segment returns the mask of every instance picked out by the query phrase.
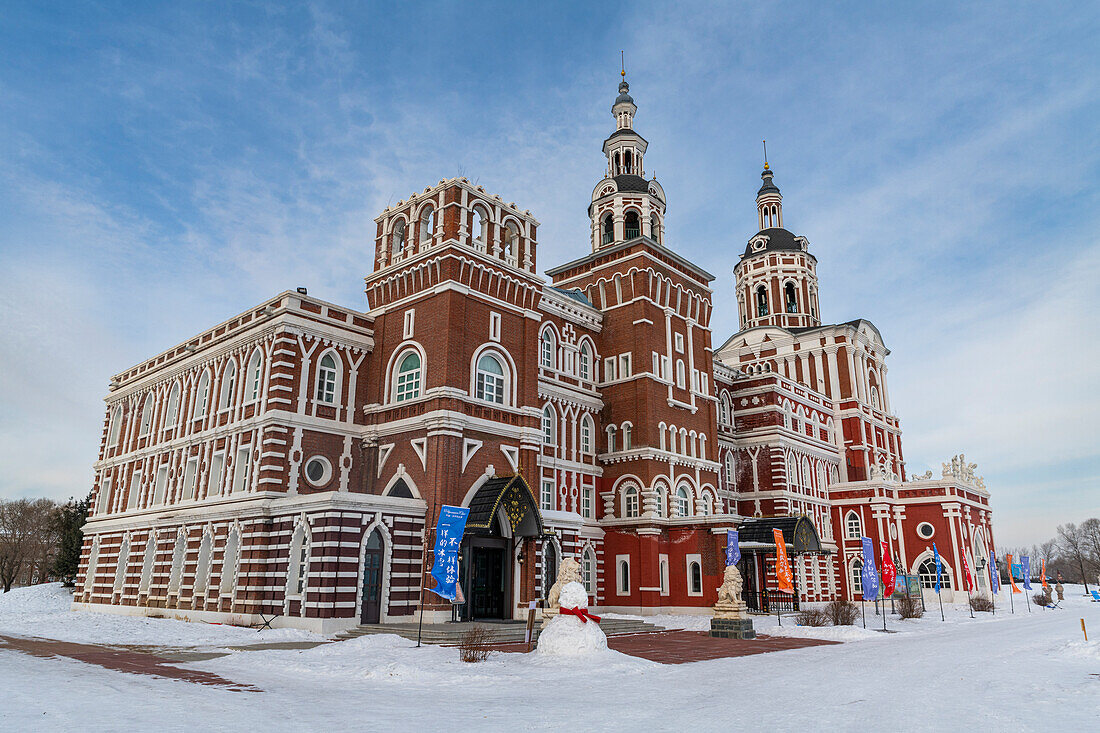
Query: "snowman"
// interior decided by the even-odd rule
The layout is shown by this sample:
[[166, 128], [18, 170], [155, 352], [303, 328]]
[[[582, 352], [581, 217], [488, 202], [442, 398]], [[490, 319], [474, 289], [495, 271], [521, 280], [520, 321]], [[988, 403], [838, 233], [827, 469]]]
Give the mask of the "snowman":
[[559, 656], [579, 656], [607, 650], [607, 640], [605, 634], [599, 625], [599, 617], [588, 614], [588, 595], [583, 585], [577, 582], [568, 582], [562, 587], [559, 598], [560, 609], [558, 614], [552, 617], [547, 625], [540, 633], [537, 645], [537, 651], [540, 655]]

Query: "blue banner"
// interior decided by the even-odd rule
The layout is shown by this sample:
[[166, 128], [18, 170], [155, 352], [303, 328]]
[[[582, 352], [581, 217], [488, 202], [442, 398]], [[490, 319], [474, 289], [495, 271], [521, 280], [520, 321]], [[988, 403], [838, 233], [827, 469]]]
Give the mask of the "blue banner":
[[738, 538], [738, 532], [735, 530], [727, 530], [726, 566], [736, 565], [739, 561], [741, 557]]
[[935, 563], [936, 577], [934, 585], [934, 591], [938, 594], [940, 593], [942, 584], [941, 580], [942, 574], [942, 562], [938, 553], [938, 550], [934, 542], [933, 545], [933, 550]]
[[991, 583], [991, 589], [993, 594], [998, 593], [1000, 581], [999, 580], [999, 573], [997, 569], [997, 564], [995, 555], [992, 550], [990, 553], [990, 564], [989, 568]]
[[1017, 562], [1018, 563], [1011, 563], [1010, 568], [1010, 573], [1013, 579], [1018, 580], [1022, 580], [1022, 568], [1021, 564]]
[[431, 574], [437, 581], [437, 586], [430, 591], [452, 602], [455, 598], [458, 575], [458, 558], [459, 550], [469, 512], [468, 508], [449, 506], [445, 505], [441, 508], [436, 530], [436, 539], [433, 568]]
[[878, 597], [879, 583], [879, 577], [875, 562], [874, 543], [870, 538], [862, 537], [862, 570], [861, 574], [862, 584], [862, 597], [865, 599], [874, 599]]
[[1021, 556], [1020, 561], [1023, 584], [1023, 586], [1027, 591], [1032, 589], [1030, 582], [1030, 560], [1029, 556]]

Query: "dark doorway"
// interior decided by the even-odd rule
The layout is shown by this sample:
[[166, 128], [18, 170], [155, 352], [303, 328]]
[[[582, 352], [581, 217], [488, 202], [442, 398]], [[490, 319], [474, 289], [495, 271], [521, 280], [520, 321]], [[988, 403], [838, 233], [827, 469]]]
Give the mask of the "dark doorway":
[[470, 548], [471, 556], [469, 585], [470, 591], [468, 601], [472, 619], [501, 619], [506, 617], [506, 598], [508, 586], [507, 569], [507, 541], [503, 540], [479, 539]]
[[380, 624], [382, 589], [382, 571], [384, 547], [380, 531], [376, 528], [368, 538], [363, 561], [363, 574], [362, 605], [360, 621], [364, 624]]

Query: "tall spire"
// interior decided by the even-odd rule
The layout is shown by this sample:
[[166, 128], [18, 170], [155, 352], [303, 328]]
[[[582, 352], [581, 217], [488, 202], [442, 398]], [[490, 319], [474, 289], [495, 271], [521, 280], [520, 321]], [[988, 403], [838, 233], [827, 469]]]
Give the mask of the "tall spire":
[[761, 176], [763, 182], [758, 192], [756, 199], [758, 209], [759, 223], [760, 230], [783, 227], [782, 210], [782, 196], [779, 189], [773, 182], [773, 173], [767, 160], [766, 141], [763, 141], [764, 149], [764, 166]]

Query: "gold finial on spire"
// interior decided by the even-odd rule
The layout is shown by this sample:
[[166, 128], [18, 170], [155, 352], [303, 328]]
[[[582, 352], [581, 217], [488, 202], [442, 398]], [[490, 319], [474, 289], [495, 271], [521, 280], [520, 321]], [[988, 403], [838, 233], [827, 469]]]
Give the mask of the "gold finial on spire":
[[626, 75], [625, 68], [625, 52], [621, 50], [621, 75], [624, 80]]
[[769, 165], [767, 161], [766, 140], [763, 140], [764, 162], [764, 169], [769, 171]]

